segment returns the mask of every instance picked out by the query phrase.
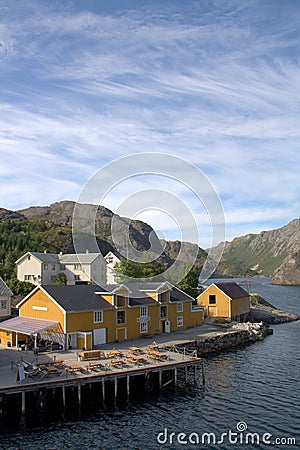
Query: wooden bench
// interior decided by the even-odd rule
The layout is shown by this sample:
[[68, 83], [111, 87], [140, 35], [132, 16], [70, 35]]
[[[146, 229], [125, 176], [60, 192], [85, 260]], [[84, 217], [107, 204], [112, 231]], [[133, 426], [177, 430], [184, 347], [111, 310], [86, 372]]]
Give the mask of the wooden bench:
[[105, 352], [104, 352], [101, 350], [92, 350], [90, 351], [86, 351], [82, 352], [79, 356], [80, 356], [81, 360], [89, 360], [98, 359], [102, 359], [106, 358]]

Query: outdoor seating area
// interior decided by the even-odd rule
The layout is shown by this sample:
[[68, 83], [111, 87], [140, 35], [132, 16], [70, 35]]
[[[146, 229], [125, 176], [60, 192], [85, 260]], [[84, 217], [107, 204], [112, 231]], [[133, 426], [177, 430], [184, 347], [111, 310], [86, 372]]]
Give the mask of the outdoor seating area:
[[54, 355], [50, 358], [45, 355], [38, 356], [31, 362], [26, 361], [22, 358], [17, 362], [12, 362], [10, 367], [17, 366], [17, 381], [24, 382], [36, 382], [57, 377], [64, 378], [71, 376], [87, 376], [93, 372], [97, 373], [102, 372], [110, 372], [116, 370], [129, 370], [139, 366], [150, 366], [162, 362], [166, 362], [171, 360], [169, 352], [163, 351], [154, 343], [145, 348], [130, 347], [121, 351], [115, 348], [108, 350], [99, 350], [85, 351], [79, 354], [75, 352], [71, 354], [68, 352], [64, 354], [64, 359], [60, 359], [59, 355]]

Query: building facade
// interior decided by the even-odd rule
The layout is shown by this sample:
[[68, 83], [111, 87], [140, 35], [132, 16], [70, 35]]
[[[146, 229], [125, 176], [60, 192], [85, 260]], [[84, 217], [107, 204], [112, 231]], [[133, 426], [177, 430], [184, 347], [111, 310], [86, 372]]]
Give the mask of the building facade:
[[28, 252], [16, 261], [17, 271], [17, 278], [21, 281], [27, 281], [37, 285], [49, 285], [53, 284], [53, 278], [60, 273], [64, 273], [66, 276], [68, 286], [69, 285], [92, 282], [97, 283], [106, 283], [106, 262], [101, 253], [68, 254], [54, 254], [34, 252]]
[[[58, 341], [65, 347], [90, 349], [105, 343], [115, 342], [174, 331], [203, 324], [203, 309], [193, 305], [194, 299], [168, 283], [130, 283], [126, 284], [111, 285], [45, 286], [38, 286], [17, 305], [19, 309], [19, 317], [10, 321], [3, 322], [0, 326], [0, 337], [2, 342], [10, 338], [12, 346], [24, 339], [27, 321], [35, 321], [39, 326], [39, 321], [43, 321], [42, 326], [49, 324], [48, 332], [43, 328], [43, 335], [48, 335], [49, 339]], [[11, 335], [7, 334], [10, 329]]]
[[116, 284], [118, 281], [117, 276], [114, 270], [116, 264], [120, 262], [120, 260], [114, 253], [110, 251], [104, 258], [105, 258], [106, 264], [106, 283], [109, 284]]
[[9, 287], [6, 284], [0, 276], [0, 319], [3, 318], [7, 317], [11, 315], [11, 298], [13, 294]]
[[198, 305], [204, 307], [205, 316], [209, 316], [227, 318], [234, 320], [242, 321], [246, 318], [250, 311], [250, 294], [235, 282], [225, 282], [223, 283], [214, 283], [207, 287], [197, 298]]

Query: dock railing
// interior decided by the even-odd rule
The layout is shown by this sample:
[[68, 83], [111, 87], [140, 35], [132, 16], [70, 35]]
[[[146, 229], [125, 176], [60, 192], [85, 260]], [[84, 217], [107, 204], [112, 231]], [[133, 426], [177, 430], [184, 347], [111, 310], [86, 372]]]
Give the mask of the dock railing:
[[163, 347], [166, 351], [171, 352], [173, 352], [182, 355], [182, 357], [183, 361], [186, 357], [191, 358], [197, 358], [197, 350], [190, 350], [185, 348], [187, 347], [179, 347], [175, 345], [170, 346], [166, 345]]

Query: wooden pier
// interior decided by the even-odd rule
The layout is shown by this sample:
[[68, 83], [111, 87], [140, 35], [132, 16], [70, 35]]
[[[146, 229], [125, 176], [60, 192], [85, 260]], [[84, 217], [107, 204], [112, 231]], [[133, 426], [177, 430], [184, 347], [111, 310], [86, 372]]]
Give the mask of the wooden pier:
[[[141, 349], [136, 349], [136, 360], [133, 352], [126, 356], [126, 363], [120, 362], [120, 355], [114, 356], [112, 352], [110, 357], [106, 354], [104, 358], [99, 359], [88, 358], [75, 362], [70, 360], [68, 364], [64, 365], [64, 353], [47, 359], [43, 362], [43, 357], [31, 364], [35, 367], [48, 366], [47, 376], [38, 380], [27, 378], [21, 381], [13, 381], [7, 383], [8, 372], [4, 380], [0, 373], [0, 418], [9, 415], [12, 410], [15, 415], [24, 416], [33, 413], [45, 413], [50, 405], [55, 404], [61, 411], [63, 415], [66, 410], [75, 407], [79, 410], [91, 402], [98, 402], [104, 409], [113, 407], [120, 403], [127, 403], [135, 397], [163, 391], [166, 387], [176, 389], [179, 382], [183, 385], [192, 384], [196, 386], [205, 383], [202, 360], [193, 354], [183, 353], [175, 348], [167, 351], [158, 348], [157, 357], [164, 356], [160, 359], [155, 359], [155, 351], [142, 356], [138, 353], [146, 353]], [[11, 380], [16, 380], [19, 364], [13, 363], [10, 368]], [[57, 363], [61, 364], [62, 371], [55, 370]], [[76, 359], [80, 359], [78, 354]]]

